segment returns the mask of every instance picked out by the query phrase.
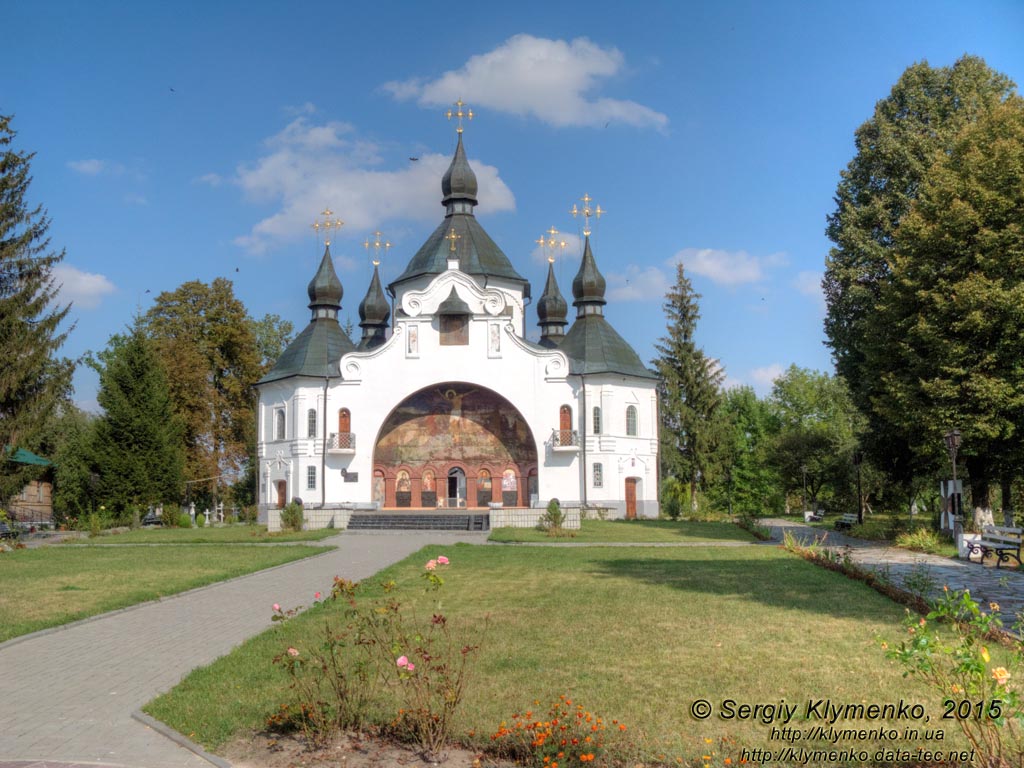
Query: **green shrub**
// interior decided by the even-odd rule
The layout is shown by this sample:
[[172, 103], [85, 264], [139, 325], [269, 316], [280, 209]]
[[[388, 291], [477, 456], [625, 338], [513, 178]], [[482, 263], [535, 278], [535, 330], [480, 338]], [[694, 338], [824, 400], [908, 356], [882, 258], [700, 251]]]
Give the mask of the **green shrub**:
[[192, 528], [192, 522], [189, 514], [185, 513], [181, 513], [177, 519], [177, 527], [182, 528]]
[[140, 511], [136, 508], [132, 508], [130, 518], [130, 522], [129, 527], [133, 530], [139, 529], [141, 526], [141, 520]]
[[101, 533], [102, 528], [102, 524], [99, 513], [90, 513], [88, 516], [88, 527], [89, 537], [92, 538], [98, 537]]
[[303, 527], [303, 506], [295, 502], [290, 502], [281, 510], [281, 525], [283, 530], [301, 531]]
[[204, 514], [201, 513], [196, 515], [196, 525], [199, 529], [205, 527], [206, 522], [206, 518]]
[[180, 506], [173, 504], [163, 506], [161, 518], [165, 528], [172, 528], [177, 526], [181, 511]]
[[896, 545], [900, 547], [932, 554], [940, 552], [944, 545], [942, 538], [932, 530], [925, 528], [919, 528], [912, 531], [899, 534], [895, 540]]
[[537, 529], [545, 532], [550, 536], [556, 537], [558, 536], [573, 535], [566, 531], [564, 527], [566, 516], [557, 498], [552, 498], [547, 505], [546, 512], [540, 518], [537, 525]]
[[239, 514], [238, 516], [239, 522], [250, 524], [255, 524], [258, 519], [258, 510], [256, 506], [252, 505], [243, 507], [239, 510]]
[[670, 520], [675, 521], [679, 520], [683, 512], [683, 499], [684, 489], [678, 478], [670, 477], [665, 479], [662, 485], [661, 496], [661, 510]]

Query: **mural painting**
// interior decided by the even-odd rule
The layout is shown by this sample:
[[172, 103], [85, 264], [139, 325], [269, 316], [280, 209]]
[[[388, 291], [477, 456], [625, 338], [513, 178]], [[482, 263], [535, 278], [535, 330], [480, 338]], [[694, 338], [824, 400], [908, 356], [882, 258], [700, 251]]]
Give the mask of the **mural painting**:
[[501, 501], [510, 506], [522, 504], [519, 479], [536, 470], [537, 454], [534, 438], [524, 419], [506, 399], [489, 390], [462, 383], [447, 383], [422, 390], [403, 401], [387, 418], [375, 447], [374, 466], [389, 478], [386, 505], [433, 507], [444, 494], [436, 487], [438, 473], [446, 477], [452, 468], [461, 469], [468, 481], [459, 500], [459, 506], [481, 506], [490, 502], [492, 477], [501, 477]]

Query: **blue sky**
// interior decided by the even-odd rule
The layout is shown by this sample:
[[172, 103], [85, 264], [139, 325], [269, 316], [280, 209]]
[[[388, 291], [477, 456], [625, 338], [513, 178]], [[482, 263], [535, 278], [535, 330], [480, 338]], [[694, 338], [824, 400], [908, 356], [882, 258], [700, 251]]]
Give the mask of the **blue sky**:
[[[377, 228], [394, 244], [383, 266], [385, 279], [393, 279], [441, 219], [440, 178], [454, 148], [455, 131], [443, 113], [460, 95], [477, 114], [464, 133], [469, 156], [480, 180], [478, 217], [539, 296], [547, 263], [533, 241], [551, 226], [575, 237], [578, 225], [567, 212], [587, 192], [606, 210], [591, 241], [609, 285], [608, 318], [646, 361], [665, 328], [661, 302], [680, 259], [702, 299], [698, 340], [707, 354], [722, 361], [729, 384], [750, 384], [765, 394], [773, 376], [790, 364], [832, 370], [823, 340], [820, 278], [829, 244], [823, 232], [840, 172], [854, 154], [853, 133], [907, 67], [920, 59], [941, 67], [970, 52], [1021, 84], [1024, 79], [1024, 4], [1017, 2], [733, 2], [448, 4], [401, 2], [38, 3], [8, 0], [3, 6], [7, 74], [0, 81], [0, 112], [15, 115], [16, 148], [35, 152], [31, 201], [49, 210], [53, 247], [67, 249], [60, 275], [76, 326], [63, 351], [72, 356], [99, 349], [157, 294], [189, 280], [228, 277], [254, 317], [276, 312], [301, 330], [308, 320], [305, 289], [322, 252], [310, 225], [325, 205], [347, 223], [331, 245], [345, 290], [342, 315], [354, 318], [372, 269], [362, 242]], [[76, 398], [87, 407], [95, 402], [96, 377], [83, 370], [76, 377]], [[556, 273], [567, 297], [579, 254], [571, 247]]]

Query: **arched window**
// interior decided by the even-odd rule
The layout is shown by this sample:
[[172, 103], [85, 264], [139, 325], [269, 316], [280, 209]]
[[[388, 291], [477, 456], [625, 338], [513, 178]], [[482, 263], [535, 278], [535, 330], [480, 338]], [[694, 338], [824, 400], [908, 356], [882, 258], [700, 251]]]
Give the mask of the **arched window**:
[[309, 409], [307, 413], [307, 438], [313, 438], [317, 437], [317, 413], [315, 409]]
[[628, 436], [637, 436], [638, 432], [637, 409], [631, 405], [626, 408], [626, 432]]
[[598, 405], [593, 408], [592, 427], [593, 435], [600, 435], [602, 427], [601, 424], [601, 409]]
[[279, 408], [274, 411], [275, 419], [275, 425], [274, 440], [285, 440], [285, 411], [283, 408]]

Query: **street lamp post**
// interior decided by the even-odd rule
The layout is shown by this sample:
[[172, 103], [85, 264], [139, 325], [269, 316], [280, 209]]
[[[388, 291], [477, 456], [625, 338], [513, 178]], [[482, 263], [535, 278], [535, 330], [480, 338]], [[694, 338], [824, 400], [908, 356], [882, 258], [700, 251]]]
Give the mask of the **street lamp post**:
[[853, 458], [853, 463], [857, 469], [857, 486], [858, 508], [858, 524], [862, 526], [864, 522], [863, 507], [864, 507], [863, 500], [861, 477], [861, 467], [863, 459], [862, 451], [854, 451]]
[[807, 464], [802, 464], [801, 468], [803, 479], [802, 512], [803, 513], [807, 511], [806, 499], [807, 489], [806, 477], [807, 469]]
[[961, 444], [961, 432], [957, 429], [953, 429], [944, 434], [944, 440], [951, 459], [952, 471], [951, 510], [953, 515], [954, 525], [954, 535], [958, 534], [962, 523], [961, 514], [960, 494], [957, 491], [957, 475], [956, 462], [957, 452]]

